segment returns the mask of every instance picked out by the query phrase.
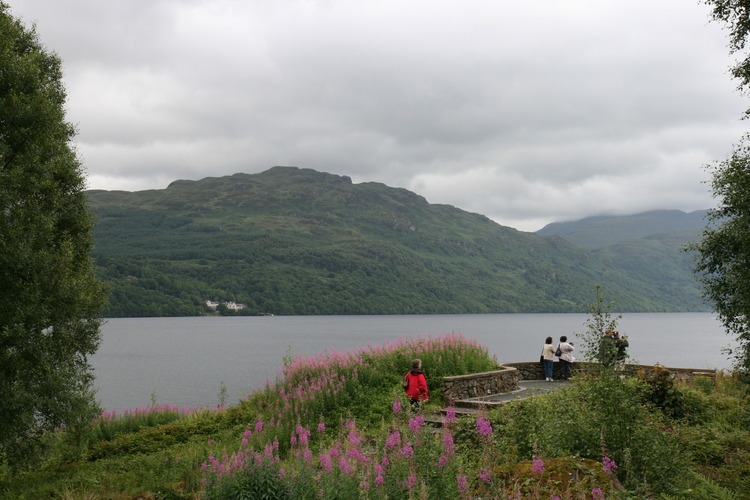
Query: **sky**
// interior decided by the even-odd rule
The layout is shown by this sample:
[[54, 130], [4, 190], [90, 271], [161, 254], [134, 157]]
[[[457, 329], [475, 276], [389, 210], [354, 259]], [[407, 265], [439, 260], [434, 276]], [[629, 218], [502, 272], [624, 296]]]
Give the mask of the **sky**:
[[4, 0], [27, 26], [34, 24], [42, 44], [62, 58], [68, 100], [67, 119], [78, 127], [76, 145], [90, 189], [125, 190], [163, 189], [175, 180], [260, 172], [281, 164], [349, 176], [356, 183], [373, 181], [414, 191], [432, 203], [449, 204], [523, 231], [535, 231], [549, 223], [599, 215], [623, 215], [658, 209], [698, 210], [714, 207], [706, 166], [727, 158], [748, 127], [741, 117], [750, 104], [728, 72], [735, 58], [729, 54], [727, 32], [710, 18], [710, 7], [695, 0], [539, 0], [532, 2], [489, 0]]

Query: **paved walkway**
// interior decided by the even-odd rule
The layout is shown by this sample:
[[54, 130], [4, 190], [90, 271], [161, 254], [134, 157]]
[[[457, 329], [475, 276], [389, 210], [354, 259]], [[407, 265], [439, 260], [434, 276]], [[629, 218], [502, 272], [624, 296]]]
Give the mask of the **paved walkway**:
[[[519, 389], [511, 392], [493, 395], [485, 397], [454, 401], [454, 407], [457, 415], [474, 415], [494, 406], [501, 405], [514, 400], [523, 399], [568, 387], [573, 383], [568, 381], [556, 381], [550, 382], [543, 380], [523, 380], [519, 382]], [[440, 415], [434, 415], [425, 418], [433, 424], [442, 425], [446, 411], [445, 407]]]
[[481, 411], [482, 406], [494, 406], [504, 404], [510, 401], [526, 398], [558, 390], [571, 385], [572, 382], [559, 380], [550, 382], [543, 380], [523, 380], [519, 382], [519, 389], [511, 392], [492, 395], [485, 397], [456, 401], [454, 403], [457, 413], [476, 413]]

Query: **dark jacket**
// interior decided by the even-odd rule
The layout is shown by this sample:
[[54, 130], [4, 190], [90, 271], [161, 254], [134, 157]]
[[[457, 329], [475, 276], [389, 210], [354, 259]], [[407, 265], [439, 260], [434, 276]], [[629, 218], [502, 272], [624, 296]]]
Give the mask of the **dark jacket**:
[[426, 378], [423, 372], [419, 370], [411, 370], [403, 377], [408, 381], [408, 385], [406, 391], [407, 396], [414, 400], [427, 401], [429, 398], [429, 391], [427, 385]]

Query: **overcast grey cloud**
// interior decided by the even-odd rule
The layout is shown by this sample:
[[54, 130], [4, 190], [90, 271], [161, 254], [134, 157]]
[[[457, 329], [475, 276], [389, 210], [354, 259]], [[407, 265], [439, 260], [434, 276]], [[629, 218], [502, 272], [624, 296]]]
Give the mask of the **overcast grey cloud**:
[[248, 0], [9, 0], [12, 12], [28, 25], [35, 23], [42, 42], [62, 57], [69, 99], [68, 118], [79, 127], [77, 145], [92, 189], [164, 189], [173, 180], [263, 171], [275, 165], [293, 165], [349, 176], [356, 182], [375, 181], [416, 191], [433, 203], [445, 203], [486, 215], [501, 224], [532, 232], [549, 222], [602, 214], [625, 214], [660, 208], [695, 210], [712, 206], [704, 165], [725, 158], [746, 128], [740, 117], [748, 104], [730, 77], [726, 33], [709, 20], [709, 7], [694, 0], [539, 0], [535, 2], [412, 0], [335, 1]]

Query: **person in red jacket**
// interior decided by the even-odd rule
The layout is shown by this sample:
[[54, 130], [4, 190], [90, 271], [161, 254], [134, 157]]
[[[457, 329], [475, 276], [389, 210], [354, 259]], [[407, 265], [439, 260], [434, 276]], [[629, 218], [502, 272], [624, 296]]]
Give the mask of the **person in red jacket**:
[[404, 375], [404, 386], [406, 391], [406, 395], [410, 397], [413, 405], [416, 405], [423, 401], [429, 400], [429, 392], [425, 375], [421, 370], [423, 364], [419, 358], [412, 361], [412, 369]]

